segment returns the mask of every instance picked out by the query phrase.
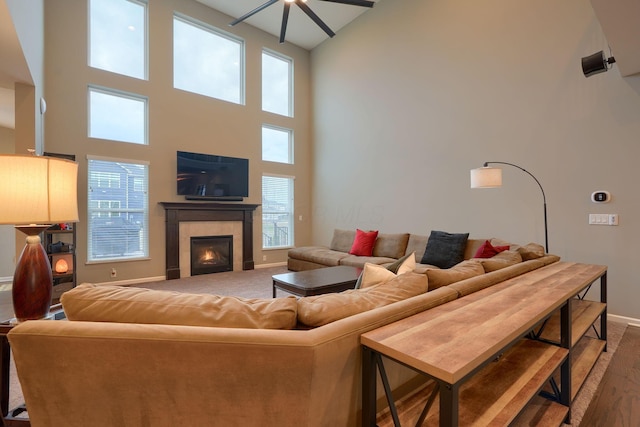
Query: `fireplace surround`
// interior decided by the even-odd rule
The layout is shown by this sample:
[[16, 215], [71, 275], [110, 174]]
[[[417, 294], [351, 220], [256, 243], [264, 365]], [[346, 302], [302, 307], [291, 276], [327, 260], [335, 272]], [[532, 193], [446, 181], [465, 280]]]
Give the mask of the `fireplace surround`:
[[166, 223], [166, 250], [166, 279], [177, 279], [181, 277], [180, 256], [180, 250], [189, 250], [189, 248], [180, 248], [180, 223], [185, 222], [218, 221], [240, 221], [242, 231], [242, 270], [250, 270], [254, 269], [253, 250], [253, 213], [259, 205], [255, 204], [192, 202], [160, 202], [165, 209]]

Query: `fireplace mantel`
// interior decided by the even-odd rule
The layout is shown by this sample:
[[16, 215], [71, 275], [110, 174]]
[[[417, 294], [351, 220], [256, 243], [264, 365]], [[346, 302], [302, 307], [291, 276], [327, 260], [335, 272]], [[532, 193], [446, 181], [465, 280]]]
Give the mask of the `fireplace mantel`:
[[252, 204], [217, 203], [199, 202], [159, 202], [165, 208], [166, 220], [166, 279], [180, 279], [180, 271], [179, 256], [180, 252], [179, 241], [179, 222], [196, 221], [242, 221], [242, 256], [243, 270], [250, 270], [254, 269], [253, 250], [253, 211], [260, 205]]

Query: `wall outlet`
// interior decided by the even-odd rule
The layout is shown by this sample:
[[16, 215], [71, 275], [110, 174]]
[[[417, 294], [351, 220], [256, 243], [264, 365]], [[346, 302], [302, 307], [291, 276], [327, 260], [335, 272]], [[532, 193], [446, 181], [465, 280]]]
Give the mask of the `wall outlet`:
[[263, 254], [262, 261], [267, 261], [267, 257], [268, 256], [264, 255]]
[[110, 274], [111, 278], [116, 278], [117, 276], [117, 270], [115, 268], [111, 268], [111, 270]]

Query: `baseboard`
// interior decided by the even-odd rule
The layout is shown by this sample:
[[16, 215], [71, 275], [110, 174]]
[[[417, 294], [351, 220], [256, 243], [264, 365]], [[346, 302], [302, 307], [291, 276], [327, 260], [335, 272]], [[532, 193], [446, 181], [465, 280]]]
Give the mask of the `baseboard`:
[[608, 314], [607, 317], [608, 320], [613, 322], [624, 323], [634, 326], [640, 326], [640, 319], [610, 314]]
[[278, 263], [262, 264], [258, 265], [254, 265], [255, 270], [256, 269], [259, 269], [275, 267], [285, 266], [288, 264], [285, 262], [280, 262]]
[[126, 280], [112, 281], [106, 282], [92, 283], [99, 286], [102, 285], [128, 286], [143, 283], [153, 282], [158, 281], [162, 281], [166, 280], [166, 276], [154, 276], [156, 277], [151, 277], [131, 279]]

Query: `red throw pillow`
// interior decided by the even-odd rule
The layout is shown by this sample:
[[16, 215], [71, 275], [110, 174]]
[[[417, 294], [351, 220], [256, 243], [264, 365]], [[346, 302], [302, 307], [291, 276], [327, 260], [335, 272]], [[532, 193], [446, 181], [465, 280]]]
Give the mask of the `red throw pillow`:
[[509, 246], [495, 246], [495, 247], [491, 244], [489, 240], [486, 240], [477, 251], [474, 258], [490, 258], [496, 255], [501, 252], [509, 249]]
[[349, 253], [353, 255], [362, 256], [372, 256], [373, 248], [379, 231], [371, 231], [367, 232], [357, 229], [355, 238], [353, 244]]

